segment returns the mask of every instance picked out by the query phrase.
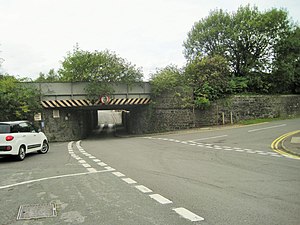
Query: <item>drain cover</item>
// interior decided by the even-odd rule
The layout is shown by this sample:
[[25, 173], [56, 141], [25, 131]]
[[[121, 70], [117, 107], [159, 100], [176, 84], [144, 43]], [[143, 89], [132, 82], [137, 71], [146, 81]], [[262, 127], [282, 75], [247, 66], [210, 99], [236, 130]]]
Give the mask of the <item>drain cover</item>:
[[27, 205], [22, 205], [20, 206], [17, 218], [17, 220], [36, 219], [38, 218], [55, 217], [57, 216], [56, 207], [57, 206], [53, 203], [49, 203], [45, 204], [41, 204]]

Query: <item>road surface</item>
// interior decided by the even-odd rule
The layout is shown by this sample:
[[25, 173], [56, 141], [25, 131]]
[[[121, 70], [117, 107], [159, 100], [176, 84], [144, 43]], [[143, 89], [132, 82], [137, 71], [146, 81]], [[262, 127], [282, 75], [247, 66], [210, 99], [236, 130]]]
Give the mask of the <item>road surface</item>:
[[[292, 225], [300, 225], [300, 163], [299, 159], [281, 155], [271, 149], [271, 143], [281, 135], [299, 129], [300, 119], [294, 119], [249, 126], [197, 129], [173, 133], [135, 137], [115, 137], [107, 135], [64, 143], [52, 143], [50, 151], [46, 155], [30, 154], [22, 163], [7, 159], [0, 159], [0, 213], [1, 211], [0, 224], [102, 224], [111, 225], [115, 224], [134, 225], [146, 224], [176, 225], [211, 224], [250, 225], [254, 224], [275, 225], [287, 224]], [[31, 206], [54, 203], [56, 216], [25, 220], [17, 220], [20, 206]], [[32, 213], [42, 214], [35, 209]]]

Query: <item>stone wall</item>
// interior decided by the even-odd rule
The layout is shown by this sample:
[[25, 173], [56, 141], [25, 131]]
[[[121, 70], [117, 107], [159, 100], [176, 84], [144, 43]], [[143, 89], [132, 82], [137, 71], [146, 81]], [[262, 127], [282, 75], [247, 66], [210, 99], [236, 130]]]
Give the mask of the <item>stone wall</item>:
[[233, 96], [229, 98], [220, 100], [213, 104], [208, 109], [195, 111], [195, 126], [199, 127], [207, 125], [217, 125], [222, 124], [235, 123], [242, 120], [258, 119], [267, 118], [289, 118], [293, 117], [300, 116], [300, 95], [251, 95], [247, 96]]
[[177, 130], [207, 126], [234, 123], [236, 123], [241, 120], [257, 119], [262, 118], [287, 118], [300, 116], [300, 95], [259, 95], [237, 96], [233, 96], [229, 98], [220, 100], [205, 109], [200, 109], [186, 108], [182, 107], [182, 102], [177, 98], [167, 94], [165, 97], [155, 100], [151, 107], [149, 107], [140, 112], [136, 112], [131, 115], [134, 120], [130, 123], [132, 124], [131, 129], [132, 133], [151, 133]]
[[93, 117], [94, 117], [93, 112], [89, 111], [77, 110], [67, 110], [59, 109], [59, 117], [55, 117], [52, 109], [45, 109], [43, 112], [43, 120], [45, 126], [43, 130], [46, 134], [50, 142], [60, 141], [64, 141], [79, 140], [88, 136], [92, 129], [92, 125], [94, 120]]

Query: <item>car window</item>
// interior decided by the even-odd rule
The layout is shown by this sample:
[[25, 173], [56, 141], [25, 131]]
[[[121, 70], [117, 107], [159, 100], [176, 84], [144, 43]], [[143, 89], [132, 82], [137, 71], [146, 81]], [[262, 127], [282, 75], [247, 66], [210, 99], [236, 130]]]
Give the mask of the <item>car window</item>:
[[0, 124], [0, 133], [10, 133], [10, 125], [8, 124]]
[[16, 124], [16, 125], [11, 126], [11, 133], [18, 133], [19, 131], [19, 125]]
[[20, 123], [19, 126], [19, 132], [31, 132], [31, 131], [30, 127], [28, 123]]

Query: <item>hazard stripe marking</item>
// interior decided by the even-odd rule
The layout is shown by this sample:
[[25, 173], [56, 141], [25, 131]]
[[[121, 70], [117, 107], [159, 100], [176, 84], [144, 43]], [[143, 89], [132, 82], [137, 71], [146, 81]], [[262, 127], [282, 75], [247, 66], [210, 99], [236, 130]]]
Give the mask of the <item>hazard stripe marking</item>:
[[[85, 99], [70, 99], [66, 100], [47, 100], [41, 101], [42, 106], [45, 108], [53, 108], [80, 107], [103, 105], [104, 104], [99, 101], [101, 100], [97, 100], [93, 105], [89, 100]], [[147, 98], [128, 98], [130, 99], [124, 98], [120, 98], [122, 99], [112, 99], [105, 105], [145, 105], [150, 103], [151, 99]]]

